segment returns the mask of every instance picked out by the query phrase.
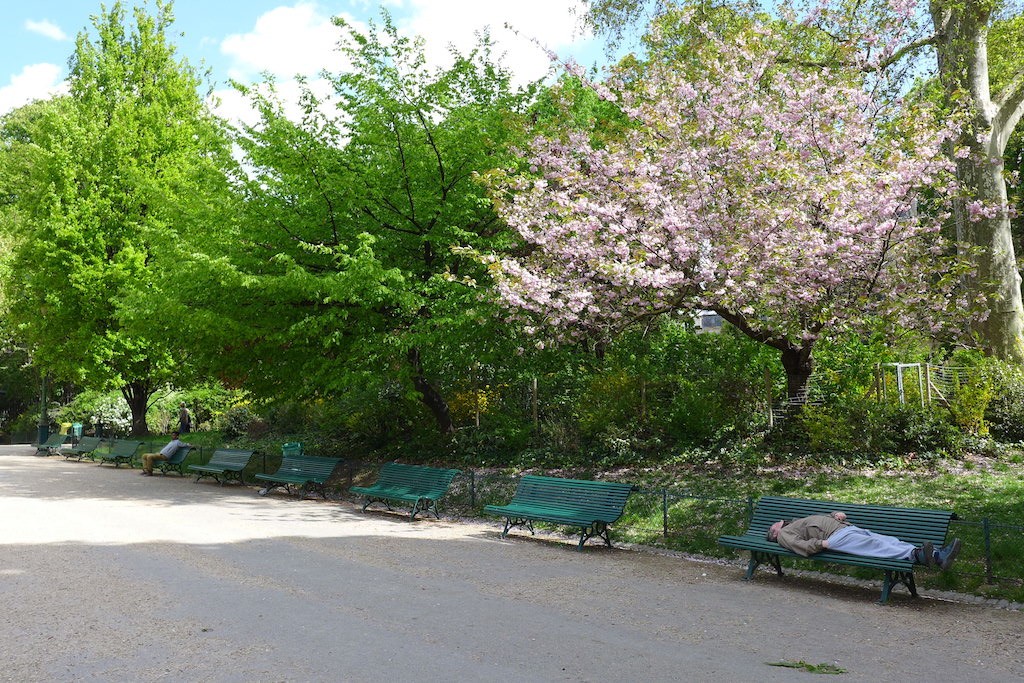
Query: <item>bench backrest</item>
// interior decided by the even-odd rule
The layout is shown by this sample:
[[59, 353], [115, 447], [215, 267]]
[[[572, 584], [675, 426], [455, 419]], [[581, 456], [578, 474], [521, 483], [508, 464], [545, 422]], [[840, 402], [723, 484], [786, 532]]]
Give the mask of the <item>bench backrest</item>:
[[180, 446], [175, 451], [165, 462], [169, 465], [177, 465], [183, 462], [194, 448], [193, 446]]
[[138, 450], [143, 445], [143, 441], [134, 441], [117, 439], [113, 443], [110, 452], [110, 457], [129, 458], [134, 457]]
[[341, 461], [341, 458], [299, 455], [283, 456], [281, 464], [276, 474], [288, 474], [304, 476], [311, 481], [322, 483], [328, 479]]
[[795, 519], [812, 515], [828, 514], [834, 511], [841, 511], [847, 513], [847, 521], [856, 526], [881, 534], [893, 536], [915, 545], [920, 545], [926, 541], [939, 545], [944, 543], [950, 522], [956, 515], [951, 511], [858, 504], [768, 496], [761, 498], [756, 505], [748, 533], [763, 538], [770, 526], [781, 519]]
[[513, 503], [564, 508], [571, 508], [573, 513], [589, 520], [611, 523], [621, 517], [628, 498], [633, 488], [631, 484], [615, 482], [567, 479], [534, 475], [524, 475], [520, 481], [513, 497]]
[[407, 493], [433, 499], [439, 498], [446, 493], [454, 477], [461, 472], [457, 469], [447, 469], [390, 462], [382, 465], [376, 485], [383, 488], [402, 490]]
[[39, 445], [39, 448], [56, 448], [64, 444], [70, 437], [68, 434], [51, 434], [46, 441]]
[[298, 455], [300, 456], [304, 454], [303, 446], [301, 442], [287, 442], [282, 445], [282, 456], [293, 456]]
[[98, 448], [103, 440], [99, 437], [91, 436], [85, 436], [80, 438], [79, 442], [72, 447], [72, 451], [79, 452], [88, 453]]
[[213, 454], [207, 465], [215, 467], [243, 467], [247, 466], [253, 454], [253, 450], [225, 449], [218, 449]]

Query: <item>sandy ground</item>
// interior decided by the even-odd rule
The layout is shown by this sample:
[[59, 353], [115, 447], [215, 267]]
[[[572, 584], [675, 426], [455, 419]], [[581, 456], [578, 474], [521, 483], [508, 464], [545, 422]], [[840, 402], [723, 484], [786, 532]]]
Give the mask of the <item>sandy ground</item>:
[[518, 535], [502, 541], [497, 525], [428, 519], [411, 524], [398, 514], [362, 513], [353, 504], [256, 495], [256, 489], [167, 476], [139, 477], [139, 471], [33, 456], [30, 447], [0, 447], [0, 681], [43, 681], [773, 681], [822, 680], [820, 675], [768, 665], [782, 660], [843, 667], [843, 681], [1024, 681], [1024, 613], [927, 598], [912, 599], [900, 588], [887, 605], [877, 605], [879, 587], [852, 587], [765, 572], [745, 583], [740, 568], [650, 553], [593, 546], [578, 554], [569, 543]]

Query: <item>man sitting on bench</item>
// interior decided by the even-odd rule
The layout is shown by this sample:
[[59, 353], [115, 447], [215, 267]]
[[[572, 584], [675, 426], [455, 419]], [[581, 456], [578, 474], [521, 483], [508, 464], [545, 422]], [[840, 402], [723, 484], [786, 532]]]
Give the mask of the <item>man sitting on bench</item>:
[[926, 566], [938, 565], [941, 570], [948, 569], [959, 553], [961, 542], [957, 539], [937, 550], [929, 541], [918, 547], [894, 537], [875, 533], [855, 526], [846, 521], [847, 517], [844, 512], [833, 512], [829, 515], [815, 515], [793, 520], [781, 520], [770, 527], [767, 533], [767, 540], [776, 542], [783, 547], [804, 557], [826, 550], [831, 550], [860, 556], [890, 559], [907, 559]]
[[180, 447], [188, 447], [191, 445], [181, 441], [179, 432], [176, 431], [172, 433], [172, 440], [157, 453], [147, 453], [142, 455], [142, 460], [143, 470], [141, 474], [144, 476], [152, 476], [154, 467], [155, 461], [165, 461], [171, 458]]

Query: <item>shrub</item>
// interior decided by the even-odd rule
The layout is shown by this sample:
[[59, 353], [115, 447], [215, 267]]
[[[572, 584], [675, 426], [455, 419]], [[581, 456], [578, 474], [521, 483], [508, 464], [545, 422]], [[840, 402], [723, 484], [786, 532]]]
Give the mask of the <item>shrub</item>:
[[69, 422], [79, 422], [92, 427], [101, 422], [105, 434], [127, 434], [131, 428], [131, 413], [121, 393], [117, 391], [100, 391], [88, 390], [80, 393], [66, 405], [60, 407], [53, 416], [58, 423]]
[[782, 423], [768, 441], [776, 446], [784, 445], [791, 449], [809, 452], [853, 457], [859, 460], [870, 461], [889, 455], [918, 457], [937, 454], [954, 455], [960, 452], [965, 444], [962, 435], [949, 420], [946, 411], [908, 404], [884, 404], [867, 399], [838, 401], [824, 406], [807, 406], [795, 417]]
[[981, 355], [978, 351], [963, 350], [954, 353], [949, 364], [957, 369], [953, 379], [953, 395], [949, 403], [949, 409], [955, 424], [970, 434], [984, 436], [988, 435], [988, 425], [985, 419], [986, 411], [995, 394], [993, 379], [995, 360]]
[[225, 437], [233, 438], [249, 434], [251, 425], [257, 420], [257, 415], [248, 401], [244, 401], [228, 408], [222, 413], [216, 416], [214, 424], [215, 428], [224, 433]]
[[988, 405], [985, 417], [989, 424], [992, 435], [1003, 441], [1024, 441], [1024, 369], [1015, 364], [1001, 363], [992, 363], [992, 375], [994, 387], [992, 399]]

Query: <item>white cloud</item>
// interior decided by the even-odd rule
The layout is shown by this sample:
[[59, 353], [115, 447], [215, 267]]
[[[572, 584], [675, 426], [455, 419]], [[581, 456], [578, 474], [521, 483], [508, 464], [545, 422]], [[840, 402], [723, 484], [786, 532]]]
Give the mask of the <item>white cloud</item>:
[[447, 63], [449, 45], [464, 53], [475, 44], [476, 34], [488, 26], [499, 55], [504, 54], [503, 62], [521, 83], [544, 76], [551, 64], [543, 49], [550, 49], [559, 53], [571, 51], [577, 53], [592, 43], [592, 36], [582, 31], [579, 19], [583, 6], [582, 0], [519, 0], [515, 2], [483, 2], [479, 0], [411, 0], [407, 7], [410, 12], [402, 27], [413, 34], [422, 35], [427, 41], [428, 59], [435, 64]]
[[258, 112], [250, 106], [248, 98], [233, 88], [223, 88], [214, 91], [209, 101], [212, 110], [218, 117], [235, 125], [243, 124], [248, 125], [254, 125], [258, 120]]
[[0, 113], [4, 113], [38, 99], [45, 99], [59, 93], [67, 92], [67, 85], [62, 76], [63, 71], [61, 67], [53, 64], [44, 63], [25, 66], [20, 73], [12, 76], [9, 85], [0, 88]]
[[[212, 109], [217, 116], [235, 125], [256, 125], [259, 121], [259, 113], [251, 106], [250, 99], [233, 88], [217, 89], [213, 94]], [[300, 121], [304, 115], [299, 103], [302, 91], [299, 83], [291, 78], [276, 82], [274, 87], [277, 98], [282, 104], [286, 117], [293, 121]], [[329, 81], [317, 78], [308, 80], [307, 86], [321, 102], [329, 102], [333, 94], [333, 86]], [[256, 85], [255, 89], [269, 95], [265, 85]]]
[[40, 21], [28, 20], [25, 23], [25, 28], [29, 31], [38, 34], [56, 41], [64, 41], [68, 39], [68, 35], [57, 25], [46, 19]]
[[287, 79], [296, 75], [313, 75], [326, 68], [331, 71], [340, 71], [342, 58], [335, 49], [342, 32], [331, 23], [330, 17], [322, 15], [314, 3], [300, 2], [295, 5], [278, 7], [261, 15], [257, 20], [253, 30], [247, 33], [229, 35], [221, 44], [221, 51], [233, 59], [229, 72], [231, 77], [242, 82], [250, 82], [264, 71]]
[[[589, 48], [596, 52], [596, 40], [580, 30], [579, 13], [584, 6], [583, 0], [519, 0], [510, 4], [483, 0], [381, 0], [366, 3], [363, 9], [379, 23], [375, 10], [384, 5], [390, 6], [396, 23], [404, 34], [424, 36], [429, 64], [440, 66], [450, 64], [449, 46], [465, 54], [477, 43], [476, 34], [488, 27], [496, 46], [496, 54], [521, 83], [543, 77], [552, 66], [544, 48], [576, 56]], [[328, 89], [316, 76], [322, 69], [336, 74], [349, 68], [348, 60], [337, 50], [338, 42], [348, 36], [335, 26], [316, 2], [298, 0], [294, 5], [282, 5], [260, 15], [250, 32], [230, 35], [220, 43], [221, 52], [230, 58], [229, 77], [246, 84], [262, 81], [261, 74], [270, 73], [276, 78], [277, 88], [289, 117], [298, 118], [296, 75], [308, 76], [315, 90]], [[238, 93], [222, 90], [215, 94], [221, 99], [215, 110], [228, 120], [252, 122], [254, 114]], [[366, 32], [369, 25], [348, 15], [342, 16], [359, 31]]]

